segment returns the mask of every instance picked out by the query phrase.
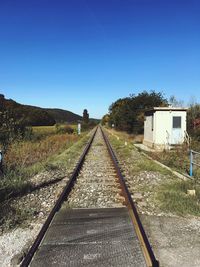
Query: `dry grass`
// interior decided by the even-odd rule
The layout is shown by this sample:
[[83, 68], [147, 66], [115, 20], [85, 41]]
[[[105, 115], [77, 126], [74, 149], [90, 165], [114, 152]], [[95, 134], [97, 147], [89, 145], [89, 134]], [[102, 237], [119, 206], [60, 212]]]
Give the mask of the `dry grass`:
[[54, 126], [33, 126], [32, 129], [34, 134], [52, 134], [56, 132], [56, 127]]
[[71, 135], [64, 134], [60, 135], [55, 135], [47, 136], [46, 138], [41, 140], [37, 142], [27, 141], [20, 142], [16, 142], [9, 147], [5, 155], [6, 168], [11, 169], [19, 168], [23, 168], [46, 159], [55, 153], [59, 153], [60, 152], [64, 149], [68, 147], [69, 147], [70, 143], [74, 143], [78, 140], [78, 136], [74, 135]]
[[127, 132], [121, 131], [117, 131], [113, 129], [107, 129], [108, 132], [116, 137], [118, 137], [122, 140], [131, 142], [136, 143], [142, 143], [143, 139], [144, 136], [140, 134], [141, 135], [137, 134], [138, 135], [134, 134], [128, 134]]

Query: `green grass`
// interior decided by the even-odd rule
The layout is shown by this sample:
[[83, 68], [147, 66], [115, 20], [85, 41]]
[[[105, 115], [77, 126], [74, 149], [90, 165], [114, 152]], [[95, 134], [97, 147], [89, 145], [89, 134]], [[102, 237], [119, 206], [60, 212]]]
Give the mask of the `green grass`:
[[172, 173], [168, 170], [164, 168], [163, 168], [157, 164], [148, 159], [143, 159], [145, 160], [141, 160], [137, 165], [138, 165], [138, 169], [141, 170], [156, 172], [159, 172], [165, 175], [172, 175]]
[[[189, 214], [193, 215], [200, 216], [200, 185], [193, 183], [195, 182], [187, 181], [173, 181], [175, 182], [166, 183], [160, 186], [157, 192], [156, 199], [161, 209], [162, 210], [166, 212], [170, 212], [174, 213], [178, 215], [185, 215]], [[189, 189], [195, 189], [196, 191], [196, 196], [191, 196], [187, 194], [187, 190], [191, 190]]]
[[[0, 221], [0, 226], [4, 225], [3, 226], [2, 230], [4, 231], [9, 230], [14, 228], [18, 225], [20, 225], [20, 227], [27, 227], [27, 220], [28, 220], [35, 215], [35, 211], [36, 210], [25, 207], [21, 207], [16, 206], [16, 207], [11, 206], [9, 202], [8, 202], [3, 205], [2, 207], [0, 204], [0, 212], [1, 216]], [[9, 209], [9, 213], [8, 211]]]
[[[136, 173], [142, 171], [148, 171], [159, 172], [165, 175], [171, 175], [171, 172], [168, 170], [163, 168], [157, 164], [152, 161], [148, 159], [140, 153], [137, 150], [134, 146], [133, 144], [129, 143], [125, 147], [124, 141], [120, 140], [117, 140], [117, 138], [112, 136], [109, 137], [109, 138], [113, 147], [121, 159], [125, 159], [128, 160], [131, 158], [133, 158], [132, 163], [132, 167], [131, 168], [133, 173]], [[136, 156], [133, 156], [133, 151]]]

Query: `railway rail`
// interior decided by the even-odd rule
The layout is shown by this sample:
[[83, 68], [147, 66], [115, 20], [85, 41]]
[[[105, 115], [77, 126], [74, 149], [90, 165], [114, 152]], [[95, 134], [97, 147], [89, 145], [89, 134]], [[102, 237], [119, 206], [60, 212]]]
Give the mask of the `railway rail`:
[[141, 222], [135, 206], [127, 187], [119, 166], [118, 161], [106, 135], [101, 127], [97, 127], [94, 132], [84, 151], [67, 184], [48, 217], [32, 246], [21, 264], [22, 267], [31, 266], [92, 266], [141, 266], [156, 267], [160, 265], [156, 259]]

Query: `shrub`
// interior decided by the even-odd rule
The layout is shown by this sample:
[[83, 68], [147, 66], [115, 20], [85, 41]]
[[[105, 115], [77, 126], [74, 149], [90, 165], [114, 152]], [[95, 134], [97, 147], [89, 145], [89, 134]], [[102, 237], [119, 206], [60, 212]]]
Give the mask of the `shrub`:
[[74, 133], [74, 129], [71, 127], [67, 125], [63, 126], [59, 125], [56, 125], [56, 133], [63, 134], [67, 133], [68, 134], [73, 134]]

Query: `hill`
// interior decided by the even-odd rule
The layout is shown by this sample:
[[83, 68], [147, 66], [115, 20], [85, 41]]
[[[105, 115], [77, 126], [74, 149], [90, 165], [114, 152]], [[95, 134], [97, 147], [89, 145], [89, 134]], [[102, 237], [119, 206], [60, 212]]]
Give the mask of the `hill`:
[[9, 114], [12, 114], [12, 117], [23, 122], [24, 125], [33, 126], [49, 126], [53, 125], [58, 122], [58, 123], [62, 123], [64, 122], [68, 123], [77, 122], [77, 121], [82, 119], [82, 117], [69, 111], [60, 109], [56, 109], [42, 108], [34, 106], [20, 104], [15, 101], [11, 99], [7, 99], [3, 96], [5, 95], [0, 94], [0, 111], [5, 110], [9, 111]]
[[58, 109], [54, 108], [56, 109], [45, 108], [44, 110], [51, 116], [53, 117], [56, 122], [57, 123], [61, 123], [66, 122], [71, 123], [79, 121], [77, 120], [82, 120], [82, 117], [81, 116], [74, 113], [66, 110]]

